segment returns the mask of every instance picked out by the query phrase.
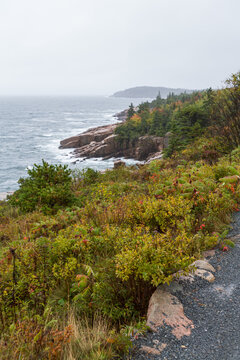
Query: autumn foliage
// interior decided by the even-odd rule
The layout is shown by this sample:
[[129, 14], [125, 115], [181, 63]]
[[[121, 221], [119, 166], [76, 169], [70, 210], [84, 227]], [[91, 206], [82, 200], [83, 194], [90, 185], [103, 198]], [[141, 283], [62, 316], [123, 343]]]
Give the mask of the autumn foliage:
[[[0, 333], [0, 359], [67, 359], [71, 358], [88, 359], [111, 359], [127, 349], [130, 344], [129, 337], [131, 326], [144, 328], [142, 319], [145, 315], [150, 296], [158, 285], [170, 282], [177, 270], [184, 269], [200, 256], [202, 251], [220, 245], [223, 251], [228, 251], [230, 244], [223, 242], [232, 212], [239, 210], [240, 195], [239, 174], [240, 147], [223, 156], [222, 146], [218, 139], [202, 136], [179, 152], [166, 159], [153, 161], [149, 164], [108, 170], [104, 174], [90, 170], [71, 176], [69, 169], [48, 166], [45, 162], [30, 173], [30, 177], [21, 183], [22, 187], [9, 201], [0, 203]], [[31, 184], [38, 187], [31, 208], [31, 199], [26, 197], [31, 190]], [[184, 118], [186, 109], [179, 100], [176, 105]], [[141, 113], [133, 116], [132, 120], [138, 124]], [[47, 175], [46, 190], [43, 183], [42, 174]], [[143, 108], [144, 114], [151, 114], [151, 109]], [[67, 188], [58, 178], [67, 180]], [[165, 110], [152, 110], [163, 114]], [[200, 95], [193, 101], [200, 101]], [[48, 179], [56, 179], [54, 191], [54, 181]], [[56, 195], [56, 204], [52, 199]]]

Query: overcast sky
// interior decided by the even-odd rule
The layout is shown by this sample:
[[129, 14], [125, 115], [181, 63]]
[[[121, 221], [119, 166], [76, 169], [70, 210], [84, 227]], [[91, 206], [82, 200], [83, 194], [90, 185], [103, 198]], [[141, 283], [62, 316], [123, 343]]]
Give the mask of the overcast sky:
[[230, 74], [240, 70], [240, 0], [0, 0], [0, 95], [36, 95], [40, 94], [59, 95], [110, 94], [118, 90], [141, 85], [193, 88], [222, 87], [224, 81]]

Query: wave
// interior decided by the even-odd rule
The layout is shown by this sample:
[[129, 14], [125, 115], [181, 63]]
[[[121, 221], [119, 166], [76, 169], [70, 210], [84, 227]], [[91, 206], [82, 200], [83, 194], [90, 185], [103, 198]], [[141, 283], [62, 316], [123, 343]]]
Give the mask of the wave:
[[1, 134], [0, 139], [16, 139], [19, 137], [12, 135], [2, 135]]

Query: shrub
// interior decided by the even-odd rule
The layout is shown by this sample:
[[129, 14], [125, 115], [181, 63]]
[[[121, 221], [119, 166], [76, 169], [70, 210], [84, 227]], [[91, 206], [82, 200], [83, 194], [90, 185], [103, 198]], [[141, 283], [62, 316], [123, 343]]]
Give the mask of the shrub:
[[221, 164], [219, 164], [214, 170], [215, 174], [215, 178], [218, 182], [218, 180], [227, 176], [238, 175], [238, 171], [232, 166], [225, 165]]
[[71, 325], [67, 326], [60, 330], [49, 329], [45, 329], [42, 321], [38, 321], [35, 319], [28, 319], [27, 316], [24, 320], [18, 321], [10, 326], [10, 335], [0, 338], [0, 355], [2, 360], [6, 360], [10, 359], [14, 360], [21, 359], [50, 359], [55, 360], [60, 359], [61, 354], [69, 343], [72, 336], [72, 330]]
[[19, 179], [20, 188], [10, 197], [9, 202], [12, 206], [17, 206], [24, 212], [30, 212], [36, 209], [40, 209], [45, 213], [55, 212], [62, 207], [70, 206], [74, 200], [74, 196], [71, 187], [72, 180], [71, 175], [71, 170], [65, 165], [50, 165], [42, 159], [42, 165], [34, 164], [33, 169], [28, 171], [28, 177]]
[[89, 168], [85, 169], [80, 171], [78, 170], [73, 171], [73, 174], [76, 185], [87, 185], [94, 184], [97, 180], [100, 175], [101, 174], [97, 171], [93, 169]]

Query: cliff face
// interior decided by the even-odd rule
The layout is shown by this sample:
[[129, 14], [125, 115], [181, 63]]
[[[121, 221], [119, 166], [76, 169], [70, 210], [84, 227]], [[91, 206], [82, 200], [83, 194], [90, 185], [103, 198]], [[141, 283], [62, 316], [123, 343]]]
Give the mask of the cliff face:
[[120, 143], [114, 132], [118, 124], [114, 124], [90, 129], [82, 134], [62, 140], [60, 143], [60, 148], [75, 148], [73, 153], [75, 157], [86, 157], [84, 158], [99, 157], [107, 158], [114, 157], [121, 157], [132, 158], [138, 160], [145, 160], [157, 153], [160, 154], [164, 147], [165, 138], [161, 137], [146, 135], [141, 137], [136, 141], [126, 142]]

